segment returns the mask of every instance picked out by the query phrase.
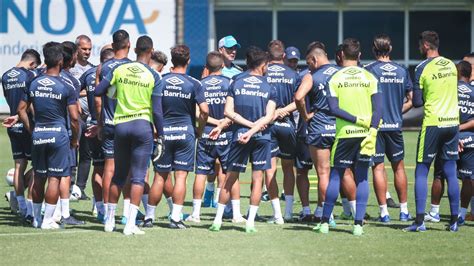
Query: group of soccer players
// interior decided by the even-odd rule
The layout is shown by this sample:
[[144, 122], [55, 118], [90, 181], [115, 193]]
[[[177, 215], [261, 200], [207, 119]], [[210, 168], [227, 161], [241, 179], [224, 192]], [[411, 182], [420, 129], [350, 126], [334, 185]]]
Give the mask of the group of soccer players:
[[[406, 68], [390, 60], [392, 45], [389, 35], [375, 35], [372, 48], [376, 61], [365, 66], [360, 66], [361, 48], [358, 39], [346, 38], [336, 51], [336, 65], [329, 62], [327, 49], [323, 43], [316, 41], [309, 44], [306, 53], [306, 70], [299, 69], [300, 52], [294, 47], [287, 47], [279, 40], [270, 41], [266, 50], [251, 45], [246, 52], [246, 72], [233, 63], [240, 45], [230, 34], [219, 41], [218, 50], [208, 53], [200, 81], [186, 74], [190, 61], [190, 49], [185, 45], [177, 45], [171, 49], [171, 67], [169, 73], [160, 75], [168, 61], [164, 53], [154, 51], [152, 38], [140, 36], [135, 45], [136, 61], [128, 59], [131, 46], [129, 34], [122, 29], [112, 35], [112, 43], [102, 48], [99, 66], [94, 66], [88, 61], [91, 51], [91, 39], [83, 34], [73, 42], [48, 42], [43, 47], [44, 65], [38, 52], [30, 49], [24, 52], [19, 63], [1, 76], [4, 94], [10, 107], [10, 116], [4, 120], [10, 138], [15, 165], [14, 184], [19, 214], [36, 228], [57, 229], [62, 224], [79, 225], [84, 223], [71, 215], [69, 208], [71, 177], [84, 190], [92, 160], [92, 188], [97, 218], [107, 232], [114, 232], [117, 203], [123, 194], [123, 234], [128, 235], [145, 234], [141, 228], [153, 227], [156, 218], [155, 209], [164, 194], [170, 210], [169, 228], [187, 229], [185, 222], [200, 223], [201, 207], [216, 207], [216, 214], [209, 231], [220, 231], [224, 219], [231, 218], [233, 223], [245, 223], [245, 231], [254, 234], [260, 200], [271, 201], [273, 216], [266, 222], [280, 225], [295, 220], [316, 223], [315, 232], [326, 233], [336, 225], [332, 212], [337, 198], [341, 195], [344, 212], [338, 218], [355, 221], [351, 233], [362, 236], [369, 191], [368, 170], [372, 167], [375, 193], [380, 209], [379, 222], [390, 223], [387, 201], [387, 176], [384, 163], [385, 155], [391, 163], [400, 205], [399, 221], [415, 221], [404, 231], [426, 231], [424, 221], [439, 222], [439, 204], [446, 179], [452, 217], [446, 229], [454, 232], [471, 217], [466, 217], [468, 205], [472, 202], [474, 159], [474, 97], [472, 79], [474, 56], [468, 56], [456, 65], [438, 54], [439, 38], [436, 32], [426, 31], [420, 34], [419, 47], [426, 60], [417, 66], [413, 83]], [[407, 202], [407, 177], [404, 165], [404, 145], [402, 131], [402, 115], [413, 107], [424, 107], [423, 122], [418, 141], [415, 177], [416, 217], [409, 214]], [[249, 162], [252, 170], [250, 204], [245, 217], [241, 214], [239, 174], [245, 171]], [[314, 166], [318, 177], [318, 203], [313, 214], [310, 209], [308, 172]], [[195, 171], [192, 215], [183, 214], [188, 174]], [[432, 190], [432, 209], [425, 214], [428, 172], [435, 159], [435, 178]], [[278, 157], [281, 163], [285, 208], [282, 214], [277, 177]], [[302, 210], [297, 220], [293, 217], [295, 183], [302, 205]], [[150, 164], [154, 170], [153, 183], [148, 182]], [[29, 158], [34, 170], [26, 171]], [[141, 201], [145, 210], [143, 215], [139, 210]], [[463, 180], [460, 193], [458, 177]], [[25, 186], [29, 189], [25, 200]]]

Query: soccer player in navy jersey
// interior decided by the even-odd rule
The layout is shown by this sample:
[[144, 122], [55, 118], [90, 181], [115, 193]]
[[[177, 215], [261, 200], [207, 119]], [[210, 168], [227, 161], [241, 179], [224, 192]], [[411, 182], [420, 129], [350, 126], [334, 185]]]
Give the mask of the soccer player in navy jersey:
[[[53, 220], [53, 216], [59, 196], [61, 179], [69, 177], [71, 170], [69, 158], [70, 150], [78, 146], [79, 124], [79, 114], [77, 106], [77, 95], [73, 87], [68, 84], [59, 76], [63, 63], [63, 53], [61, 44], [52, 42], [44, 44], [43, 53], [47, 69], [43, 75], [33, 81], [29, 88], [28, 97], [23, 98], [18, 108], [18, 112], [20, 119], [28, 131], [33, 133], [32, 160], [35, 168], [33, 201], [34, 219], [33, 226], [45, 229], [58, 229], [59, 225]], [[35, 126], [31, 128], [27, 112], [27, 108], [31, 103], [35, 111], [34, 116]], [[41, 206], [44, 198], [46, 202], [45, 206], [44, 219], [41, 221]], [[48, 179], [48, 188], [44, 196], [44, 186]], [[69, 127], [71, 131], [71, 139], [68, 133]]]
[[[102, 145], [102, 150], [105, 159], [102, 180], [103, 199], [106, 210], [109, 197], [109, 192], [112, 178], [114, 175], [114, 170], [115, 166], [114, 161], [114, 127], [113, 120], [115, 111], [116, 99], [111, 98], [113, 92], [108, 95], [96, 96], [95, 99], [95, 104], [97, 119], [97, 133]], [[114, 58], [104, 62], [98, 69], [98, 73], [96, 73], [96, 85], [110, 72], [120, 65], [129, 62], [128, 55], [130, 48], [130, 41], [128, 32], [124, 30], [117, 30], [112, 37], [113, 41], [112, 46], [115, 54]], [[129, 206], [125, 206], [130, 201], [124, 202], [124, 210], [129, 210]]]
[[210, 134], [212, 139], [217, 139], [221, 132], [228, 124], [229, 120], [233, 122], [232, 129], [233, 137], [228, 158], [226, 179], [220, 194], [216, 215], [212, 225], [208, 230], [215, 231], [220, 231], [225, 207], [230, 198], [230, 194], [234, 183], [239, 177], [240, 173], [245, 171], [249, 158], [252, 165], [252, 187], [249, 211], [246, 224], [246, 233], [252, 233], [256, 232], [254, 223], [261, 197], [264, 171], [271, 168], [271, 134], [267, 126], [274, 118], [276, 106], [276, 90], [267, 81], [265, 76], [269, 59], [267, 53], [256, 47], [250, 47], [247, 53], [247, 65], [249, 70], [237, 77], [230, 87], [226, 102], [224, 113], [227, 119], [217, 127], [212, 130]]
[[399, 198], [400, 206], [400, 212], [399, 217], [400, 221], [407, 221], [412, 218], [408, 211], [407, 198], [407, 178], [404, 165], [404, 144], [402, 130], [403, 119], [402, 114], [408, 111], [412, 106], [412, 83], [408, 70], [403, 66], [390, 60], [390, 54], [392, 50], [391, 40], [389, 36], [382, 34], [374, 37], [372, 48], [376, 61], [364, 67], [375, 76], [379, 81], [380, 87], [382, 91], [384, 107], [382, 117], [382, 122], [377, 136], [376, 149], [376, 153], [374, 157], [374, 165], [372, 168], [374, 179], [374, 188], [380, 208], [380, 212], [379, 221], [386, 223], [390, 222], [390, 218], [387, 207], [387, 200], [386, 196], [387, 188], [387, 178], [385, 170], [384, 159], [386, 156], [390, 162], [394, 173], [395, 187]]
[[[309, 146], [311, 157], [314, 163], [318, 178], [318, 205], [314, 213], [317, 223], [321, 220], [327, 187], [329, 182], [330, 160], [331, 148], [334, 142], [335, 130], [335, 118], [330, 112], [327, 100], [328, 89], [327, 82], [340, 68], [330, 63], [327, 57], [324, 44], [320, 42], [313, 42], [308, 47], [306, 58], [310, 73], [304, 76], [302, 83], [295, 96], [296, 103], [301, 116], [308, 124], [306, 142]], [[305, 97], [309, 97], [309, 112], [307, 112]]]
[[[28, 164], [28, 160], [31, 160], [31, 136], [25, 128], [23, 123], [19, 122], [8, 126], [7, 131], [10, 140], [14, 163], [14, 175], [13, 179], [14, 189], [20, 213], [23, 218], [28, 218], [27, 221], [32, 222], [32, 206], [31, 197], [25, 201], [24, 193], [24, 189], [32, 173], [29, 171], [25, 173]], [[3, 92], [9, 107], [11, 117], [17, 120], [17, 112], [18, 106], [27, 91], [30, 84], [35, 77], [35, 73], [32, 70], [36, 69], [41, 63], [41, 59], [39, 53], [35, 50], [29, 49], [22, 54], [20, 62], [14, 67], [5, 72], [2, 76], [2, 81]], [[9, 201], [15, 201], [12, 197]], [[17, 212], [16, 208], [11, 211]]]
[[[171, 49], [171, 61], [173, 65], [170, 73], [164, 75], [161, 86], [161, 90], [163, 95], [164, 131], [164, 140], [165, 152], [163, 157], [154, 163], [155, 170], [160, 175], [156, 175], [149, 194], [146, 219], [154, 219], [155, 208], [161, 198], [163, 189], [164, 182], [168, 177], [170, 172], [174, 172], [175, 182], [172, 195], [173, 201], [173, 206], [171, 214], [169, 227], [173, 229], [184, 229], [188, 227], [183, 223], [181, 216], [186, 193], [186, 181], [188, 173], [194, 171], [195, 147], [195, 142], [196, 138], [200, 138], [207, 120], [209, 111], [207, 103], [199, 81], [185, 74], [190, 61], [190, 49], [185, 45], [177, 45]], [[195, 129], [196, 111], [196, 104], [199, 109], [199, 126]]]

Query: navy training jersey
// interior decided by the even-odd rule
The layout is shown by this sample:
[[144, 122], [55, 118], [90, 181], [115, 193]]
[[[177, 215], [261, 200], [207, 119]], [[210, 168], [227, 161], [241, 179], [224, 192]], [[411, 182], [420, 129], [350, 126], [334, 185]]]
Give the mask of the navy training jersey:
[[331, 134], [335, 133], [335, 117], [331, 113], [329, 108], [327, 96], [329, 93], [328, 81], [335, 73], [341, 69], [341, 68], [333, 64], [327, 64], [318, 68], [311, 74], [313, 83], [311, 89], [308, 94], [310, 112], [314, 112], [314, 116], [309, 122], [308, 126], [313, 133], [320, 134]]
[[31, 84], [28, 91], [28, 100], [32, 103], [34, 108], [35, 128], [39, 126], [47, 126], [52, 125], [59, 126], [65, 129], [69, 128], [67, 121], [68, 114], [67, 107], [69, 105], [77, 104], [77, 95], [72, 86], [65, 82], [63, 78], [56, 76], [50, 76], [44, 73], [43, 75], [35, 79]]
[[4, 96], [9, 106], [10, 111], [10, 115], [16, 115], [18, 106], [21, 100], [25, 99], [28, 88], [30, 84], [35, 77], [36, 76], [34, 72], [23, 68], [14, 67], [4, 73], [2, 77], [2, 84]]
[[160, 91], [162, 95], [162, 104], [164, 120], [163, 124], [165, 133], [170, 132], [183, 131], [189, 134], [194, 134], [196, 110], [196, 104], [200, 104], [206, 101], [199, 81], [185, 74], [173, 73], [168, 73], [163, 76], [160, 88]]
[[413, 85], [409, 73], [405, 67], [394, 62], [388, 62], [376, 61], [364, 67], [376, 77], [379, 82], [379, 87], [382, 93], [384, 107], [382, 116], [383, 122], [380, 127], [379, 131], [397, 131], [401, 130], [403, 121], [402, 109], [406, 95], [409, 92], [413, 90]]
[[61, 70], [60, 74], [59, 74], [61, 78], [63, 78], [66, 83], [73, 87], [76, 93], [78, 99], [80, 96], [81, 86], [81, 82], [76, 78], [73, 75], [73, 74], [68, 71], [62, 70]]
[[[257, 76], [247, 73], [240, 76], [230, 85], [228, 96], [234, 98], [234, 111], [251, 122], [255, 122], [266, 115], [266, 108], [269, 101], [277, 102], [276, 90], [272, 85], [267, 82], [267, 78], [263, 76]], [[250, 129], [240, 124], [234, 123], [232, 127], [234, 137], [234, 141], [239, 138], [241, 134], [243, 134]], [[268, 128], [265, 131], [257, 133], [252, 138], [261, 139], [266, 139], [270, 140], [270, 132]]]
[[269, 64], [266, 75], [267, 81], [270, 84], [276, 89], [277, 104], [277, 108], [282, 108], [288, 105], [293, 102], [296, 91], [301, 81], [298, 73], [289, 67], [283, 64]]
[[95, 104], [94, 100], [95, 96], [94, 94], [96, 85], [96, 73], [97, 67], [92, 67], [82, 74], [82, 75], [79, 80], [80, 80], [81, 86], [81, 90], [85, 89], [87, 94], [87, 99], [88, 107], [90, 114], [91, 118], [91, 122], [92, 124], [96, 124], [97, 120], [96, 113]]
[[[218, 120], [224, 119], [224, 109], [228, 92], [229, 86], [231, 82], [229, 78], [225, 76], [221, 75], [211, 75], [201, 80], [203, 94], [209, 107], [209, 116]], [[212, 128], [216, 126], [207, 123], [206, 128], [210, 127]]]
[[[102, 121], [104, 126], [114, 127], [114, 116], [117, 100], [110, 97], [106, 95], [102, 95]], [[101, 81], [111, 72], [116, 68], [124, 63], [131, 62], [131, 60], [127, 58], [118, 59], [112, 58], [103, 63], [102, 64], [101, 70], [99, 74], [99, 81]]]
[[459, 106], [460, 122], [461, 124], [473, 119], [474, 119], [474, 86], [472, 83], [470, 84], [463, 81], [458, 81], [458, 102]]

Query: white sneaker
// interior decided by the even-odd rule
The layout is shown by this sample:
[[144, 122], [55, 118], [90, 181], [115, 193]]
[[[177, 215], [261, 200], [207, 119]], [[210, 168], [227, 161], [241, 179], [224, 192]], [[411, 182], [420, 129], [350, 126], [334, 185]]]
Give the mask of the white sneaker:
[[185, 221], [190, 222], [199, 223], [201, 222], [200, 217], [195, 217], [192, 215], [188, 216], [185, 220]]
[[144, 235], [145, 233], [145, 232], [141, 230], [136, 226], [131, 227], [130, 229], [126, 226], [123, 231], [123, 234], [127, 236], [132, 235]]
[[237, 217], [239, 218], [234, 218], [232, 219], [232, 223], [245, 223], [247, 220], [242, 216]]
[[267, 219], [267, 223], [281, 225], [285, 224], [284, 223], [284, 219], [281, 217], [277, 218], [274, 217], [270, 218], [268, 221]]
[[59, 223], [58, 225], [54, 220], [50, 220], [48, 221], [43, 221], [43, 223], [41, 225], [41, 229], [44, 230], [51, 230], [60, 229]]

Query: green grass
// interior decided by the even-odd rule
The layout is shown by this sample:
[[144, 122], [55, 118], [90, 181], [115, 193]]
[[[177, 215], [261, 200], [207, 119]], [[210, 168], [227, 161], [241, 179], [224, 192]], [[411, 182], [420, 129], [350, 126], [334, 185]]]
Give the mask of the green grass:
[[[279, 226], [257, 223], [258, 234], [249, 235], [244, 233], [244, 225], [235, 226], [228, 222], [224, 223], [221, 232], [214, 233], [207, 230], [212, 221], [215, 209], [203, 208], [202, 223], [187, 230], [175, 231], [166, 228], [167, 205], [162, 202], [157, 209], [158, 220], [155, 227], [146, 231], [146, 236], [126, 237], [119, 233], [123, 227], [118, 225], [119, 232], [109, 234], [103, 232], [103, 226], [95, 222], [91, 214], [91, 203], [87, 201], [73, 202], [70, 206], [75, 209], [78, 217], [87, 221], [87, 225], [50, 232], [46, 232], [20, 225], [15, 217], [9, 213], [6, 201], [0, 199], [0, 260], [2, 265], [25, 264], [122, 264], [130, 263], [143, 264], [273, 264], [281, 265], [294, 264], [432, 264], [464, 264], [473, 263], [473, 251], [474, 222], [462, 227], [458, 233], [449, 233], [444, 230], [449, 212], [447, 197], [442, 202], [441, 214], [444, 219], [440, 224], [427, 224], [429, 231], [422, 233], [405, 233], [400, 230], [409, 224], [398, 222], [398, 210], [390, 209], [391, 215], [395, 220], [389, 226], [370, 221], [364, 228], [366, 234], [361, 237], [355, 237], [350, 234], [351, 222], [338, 221], [338, 226], [327, 235], [320, 235], [312, 232], [312, 225], [292, 223]], [[414, 214], [414, 162], [416, 142], [416, 132], [407, 132], [405, 136], [407, 173], [409, 177], [409, 211]], [[5, 130], [0, 129], [0, 145], [3, 149], [0, 158], [0, 173], [5, 173], [12, 165], [9, 143]], [[378, 208], [372, 188], [367, 212], [373, 217], [378, 216]], [[192, 211], [191, 200], [193, 173], [188, 180], [187, 202], [184, 211], [188, 213]], [[246, 211], [248, 205], [249, 185], [242, 185], [242, 212]], [[259, 214], [265, 216], [271, 215], [271, 205], [262, 201]], [[311, 183], [311, 208], [315, 207], [316, 193], [316, 182]], [[4, 181], [0, 181], [0, 191], [2, 195], [10, 189]], [[391, 182], [389, 186], [392, 195], [396, 195], [393, 185], [393, 175], [389, 172]], [[295, 215], [302, 208], [298, 200], [295, 204]], [[339, 214], [343, 208], [336, 205], [335, 214]], [[249, 181], [248, 173], [242, 177], [242, 181]], [[92, 195], [89, 185], [87, 195]], [[281, 170], [278, 177], [281, 186]], [[312, 171], [312, 181], [316, 177]]]

